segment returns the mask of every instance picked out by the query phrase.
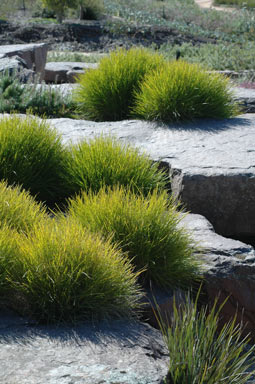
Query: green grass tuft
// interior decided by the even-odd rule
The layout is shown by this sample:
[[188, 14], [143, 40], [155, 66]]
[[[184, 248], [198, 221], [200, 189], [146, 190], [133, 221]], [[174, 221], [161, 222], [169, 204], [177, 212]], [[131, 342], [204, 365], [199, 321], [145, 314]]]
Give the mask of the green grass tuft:
[[78, 104], [78, 111], [86, 118], [98, 121], [106, 121], [121, 120], [130, 117], [130, 111], [134, 102], [134, 91], [138, 88], [146, 73], [150, 72], [154, 69], [158, 68], [164, 61], [162, 55], [154, 54], [143, 48], [134, 48], [129, 50], [121, 49], [112, 53], [107, 57], [101, 60], [97, 69], [89, 71], [79, 77], [78, 82], [78, 87], [75, 91], [75, 100]]
[[46, 202], [51, 205], [55, 202], [59, 202], [65, 197], [67, 193], [63, 184], [65, 169], [65, 165], [67, 157], [67, 152], [61, 143], [61, 139], [55, 130], [43, 120], [39, 120], [34, 117], [28, 117], [24, 118], [13, 115], [9, 117], [3, 117], [0, 121], [0, 180], [6, 180], [9, 185], [20, 185], [34, 196], [40, 201]]
[[228, 79], [218, 74], [212, 73], [210, 74], [198, 65], [187, 63], [181, 60], [172, 62], [166, 65], [159, 70], [147, 75], [144, 81], [141, 85], [141, 90], [136, 92], [136, 104], [133, 110], [133, 115], [148, 120], [158, 120], [168, 122], [183, 120], [189, 120], [195, 118], [228, 118], [236, 115], [238, 110], [231, 93]]
[[4, 301], [8, 301], [8, 292], [10, 291], [10, 285], [7, 280], [7, 273], [12, 271], [14, 256], [18, 254], [20, 241], [20, 236], [16, 230], [11, 228], [5, 223], [4, 224], [0, 218], [0, 304]]
[[129, 145], [123, 143], [112, 137], [105, 137], [101, 136], [88, 141], [83, 141], [75, 145], [71, 146], [68, 167], [66, 173], [68, 179], [66, 183], [70, 183], [70, 189], [73, 189], [73, 193], [77, 193], [81, 190], [87, 191], [90, 189], [95, 192], [105, 185], [111, 187], [115, 185], [120, 185], [131, 188], [135, 192], [146, 194], [155, 188], [162, 189], [166, 187], [167, 177], [163, 172], [158, 170], [157, 164], [152, 162], [147, 155], [139, 153], [137, 149], [133, 148]]
[[61, 322], [73, 322], [83, 319], [97, 319], [105, 317], [117, 317], [133, 315], [135, 310], [139, 307], [138, 303], [141, 297], [141, 291], [137, 284], [137, 274], [133, 272], [133, 268], [127, 258], [108, 240], [104, 241], [97, 235], [84, 230], [79, 224], [69, 220], [64, 220], [57, 223], [53, 220], [45, 226], [42, 222], [37, 228], [36, 232], [23, 236], [19, 243], [19, 249], [13, 256], [12, 265], [7, 272], [7, 281], [12, 290], [22, 297], [25, 304], [26, 311], [40, 322], [46, 323]]
[[85, 193], [69, 202], [68, 215], [77, 219], [84, 227], [96, 232], [100, 232], [107, 238], [112, 234], [112, 241], [120, 243], [122, 250], [128, 253], [137, 270], [146, 269], [142, 278], [148, 282], [152, 280], [161, 287], [171, 287], [185, 284], [197, 276], [198, 264], [194, 255], [194, 245], [188, 233], [178, 227], [181, 217], [172, 198], [168, 199], [166, 191], [159, 194], [157, 190], [146, 197], [134, 195], [129, 189], [115, 188], [109, 192], [105, 188], [100, 190], [98, 194]]
[[164, 323], [159, 315], [159, 319], [160, 327], [169, 351], [169, 371], [166, 380], [166, 384], [181, 384], [185, 383], [204, 384], [202, 383], [211, 384], [220, 383], [229, 384], [236, 383], [241, 384], [248, 383], [248, 379], [255, 373], [254, 368], [255, 359], [254, 356], [254, 346], [246, 348], [249, 341], [247, 337], [243, 338], [242, 333], [242, 327], [236, 324], [235, 318], [229, 322], [224, 324], [221, 330], [218, 329], [221, 308], [216, 301], [208, 313], [207, 308], [203, 307], [198, 311], [198, 294], [195, 302], [187, 295], [186, 300], [178, 309], [174, 303], [174, 312], [169, 325]]
[[18, 231], [19, 232], [24, 232], [26, 233], [31, 230], [41, 221], [47, 220], [48, 216], [46, 212], [46, 208], [41, 203], [37, 203], [33, 197], [26, 191], [23, 190], [19, 187], [12, 187], [8, 186], [6, 182], [0, 180], [0, 227], [3, 227], [5, 225]]

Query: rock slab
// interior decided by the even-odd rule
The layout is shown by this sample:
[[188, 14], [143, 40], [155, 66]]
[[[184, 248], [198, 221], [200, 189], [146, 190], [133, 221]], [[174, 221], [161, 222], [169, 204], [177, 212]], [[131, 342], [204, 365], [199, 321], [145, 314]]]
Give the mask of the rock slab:
[[213, 304], [216, 298], [219, 298], [219, 303], [221, 303], [228, 298], [228, 299], [221, 312], [221, 325], [232, 319], [237, 314], [237, 321], [245, 326], [244, 332], [251, 335], [254, 341], [255, 339], [255, 251], [253, 247], [236, 240], [225, 238], [215, 233], [211, 223], [200, 215], [192, 214], [186, 216], [181, 223], [191, 234], [196, 242], [200, 244], [203, 249], [201, 258], [203, 262], [204, 267], [205, 287], [209, 303]]
[[167, 125], [136, 120], [97, 123], [90, 121], [66, 119], [53, 119], [49, 121], [63, 136], [63, 142], [76, 142], [82, 139], [89, 139], [101, 134], [112, 135], [135, 146], [149, 155], [153, 160], [161, 162], [168, 168], [172, 179], [172, 190], [182, 201], [189, 211], [203, 215], [212, 223], [217, 233], [227, 236], [242, 237], [255, 237], [255, 114], [245, 114], [232, 119], [220, 120], [200, 120], [190, 123], [186, 123]]
[[97, 68], [98, 64], [96, 63], [71, 62], [50, 62], [46, 64], [45, 68], [44, 81], [47, 83], [59, 83], [57, 84], [65, 83], [74, 83], [78, 75], [83, 73], [88, 70]]
[[160, 332], [146, 324], [121, 320], [101, 323], [96, 325], [84, 324], [73, 328], [57, 326], [40, 327], [14, 315], [9, 313], [0, 315], [0, 383], [5, 384], [11, 384], [15, 383], [24, 384], [114, 384], [163, 384], [163, 379], [167, 374], [168, 354], [163, 342]]
[[8, 57], [18, 56], [26, 62], [27, 68], [35, 71], [36, 73], [41, 74], [41, 80], [44, 76], [44, 70], [46, 62], [47, 53], [48, 45], [44, 43], [38, 44], [24, 44], [8, 45], [0, 46], [0, 59]]

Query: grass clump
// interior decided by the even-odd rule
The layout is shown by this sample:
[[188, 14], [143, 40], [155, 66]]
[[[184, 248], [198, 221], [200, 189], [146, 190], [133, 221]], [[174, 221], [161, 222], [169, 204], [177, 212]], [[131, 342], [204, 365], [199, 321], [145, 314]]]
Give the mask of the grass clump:
[[134, 115], [147, 120], [158, 120], [168, 122], [183, 120], [189, 120], [195, 118], [228, 118], [236, 115], [238, 110], [229, 87], [229, 80], [219, 74], [213, 73], [210, 74], [198, 65], [188, 63], [181, 60], [182, 61], [172, 62], [166, 65], [157, 71], [147, 75], [138, 92], [136, 92], [136, 104], [132, 111]]
[[83, 319], [95, 319], [103, 317], [122, 316], [130, 316], [138, 306], [138, 302], [141, 297], [141, 291], [137, 284], [137, 273], [133, 273], [133, 268], [128, 260], [117, 247], [112, 245], [110, 240], [103, 241], [101, 237], [84, 230], [79, 224], [69, 220], [57, 222], [53, 220], [45, 226], [42, 222], [37, 228], [36, 232], [29, 234], [21, 240], [19, 250], [13, 258], [13, 265], [7, 276], [9, 285], [19, 296], [23, 297], [27, 311], [40, 322], [73, 322]]
[[0, 218], [0, 301], [1, 303], [6, 300], [6, 295], [10, 288], [7, 278], [7, 272], [12, 270], [14, 255], [17, 255], [19, 251], [19, 240], [20, 240], [18, 232], [14, 229], [10, 228], [5, 222], [4, 224]]
[[26, 233], [34, 228], [36, 224], [48, 218], [45, 207], [41, 203], [37, 203], [33, 197], [26, 191], [22, 190], [19, 186], [13, 187], [8, 186], [5, 181], [0, 181], [0, 227], [3, 227], [5, 225], [18, 231], [19, 232], [24, 232]]
[[247, 345], [249, 341], [248, 337], [243, 338], [241, 325], [236, 325], [235, 319], [229, 322], [224, 324], [221, 330], [218, 329], [220, 314], [223, 305], [217, 307], [217, 299], [210, 311], [205, 306], [198, 310], [198, 294], [194, 302], [188, 295], [185, 302], [178, 309], [174, 303], [174, 312], [169, 325], [163, 323], [159, 316], [160, 327], [169, 351], [170, 360], [168, 373], [165, 384], [181, 384], [185, 383], [200, 384], [204, 383], [209, 384], [222, 383], [227, 384], [238, 383], [242, 384], [247, 383], [249, 379], [255, 372], [250, 370], [255, 363], [254, 352], [254, 346], [247, 349]]
[[159, 194], [157, 190], [145, 197], [136, 195], [127, 188], [114, 188], [111, 192], [105, 188], [100, 190], [98, 194], [88, 193], [83, 193], [75, 199], [69, 201], [68, 215], [75, 218], [85, 227], [94, 232], [101, 232], [106, 238], [112, 234], [112, 241], [119, 243], [123, 251], [127, 252], [137, 270], [146, 269], [143, 276], [145, 282], [153, 281], [161, 287], [170, 287], [190, 282], [196, 275], [198, 265], [194, 256], [194, 246], [190, 237], [185, 230], [178, 227], [181, 218], [173, 199], [168, 199], [166, 191]]
[[124, 144], [112, 137], [105, 137], [101, 136], [93, 139], [88, 142], [84, 141], [70, 147], [70, 154], [67, 172], [66, 172], [69, 182], [71, 181], [70, 189], [73, 188], [73, 192], [78, 192], [82, 190], [88, 191], [90, 189], [96, 192], [105, 185], [111, 187], [118, 184], [126, 187], [130, 187], [135, 192], [146, 194], [153, 189], [166, 187], [167, 178], [163, 171], [159, 171], [157, 164], [152, 162], [147, 155], [138, 153], [139, 151], [127, 144]]
[[55, 202], [60, 202], [66, 195], [66, 188], [63, 184], [67, 153], [61, 142], [61, 138], [53, 128], [44, 121], [28, 116], [24, 118], [13, 115], [9, 117], [5, 117], [0, 120], [0, 180], [5, 180], [10, 185], [20, 185], [38, 199], [37, 200], [46, 202], [51, 205]]
[[102, 121], [121, 120], [130, 117], [130, 112], [134, 102], [134, 91], [138, 89], [146, 73], [150, 72], [162, 65], [164, 58], [160, 55], [154, 54], [145, 49], [139, 48], [135, 48], [128, 50], [121, 49], [112, 53], [100, 61], [99, 66], [96, 70], [86, 72], [79, 77], [77, 90], [75, 92], [75, 99], [78, 104], [78, 111], [86, 118], [98, 121]]

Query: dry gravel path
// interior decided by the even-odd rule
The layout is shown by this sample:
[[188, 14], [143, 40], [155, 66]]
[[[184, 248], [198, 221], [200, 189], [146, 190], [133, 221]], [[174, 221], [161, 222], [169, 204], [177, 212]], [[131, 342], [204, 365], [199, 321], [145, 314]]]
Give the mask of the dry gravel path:
[[195, 0], [195, 4], [196, 3], [202, 8], [207, 8], [214, 9], [219, 11], [234, 12], [236, 8], [224, 7], [213, 6], [213, 0]]

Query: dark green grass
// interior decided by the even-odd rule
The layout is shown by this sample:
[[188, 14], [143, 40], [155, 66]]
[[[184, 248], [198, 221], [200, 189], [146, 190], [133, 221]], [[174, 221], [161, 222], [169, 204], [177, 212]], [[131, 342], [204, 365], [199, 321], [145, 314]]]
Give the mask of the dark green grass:
[[255, 373], [254, 368], [255, 361], [254, 356], [254, 346], [248, 348], [249, 338], [243, 336], [243, 327], [237, 324], [235, 318], [225, 324], [219, 330], [219, 322], [221, 315], [221, 310], [225, 303], [220, 306], [216, 299], [214, 304], [210, 310], [205, 307], [198, 309], [198, 295], [195, 301], [189, 296], [186, 296], [186, 300], [178, 306], [174, 302], [174, 307], [173, 316], [169, 320], [169, 324], [164, 323], [160, 314], [158, 317], [161, 329], [164, 339], [169, 351], [169, 371], [165, 383], [168, 384], [182, 384], [186, 383], [201, 384], [213, 384], [218, 383], [231, 384], [236, 383], [241, 384], [248, 383], [250, 378]]

